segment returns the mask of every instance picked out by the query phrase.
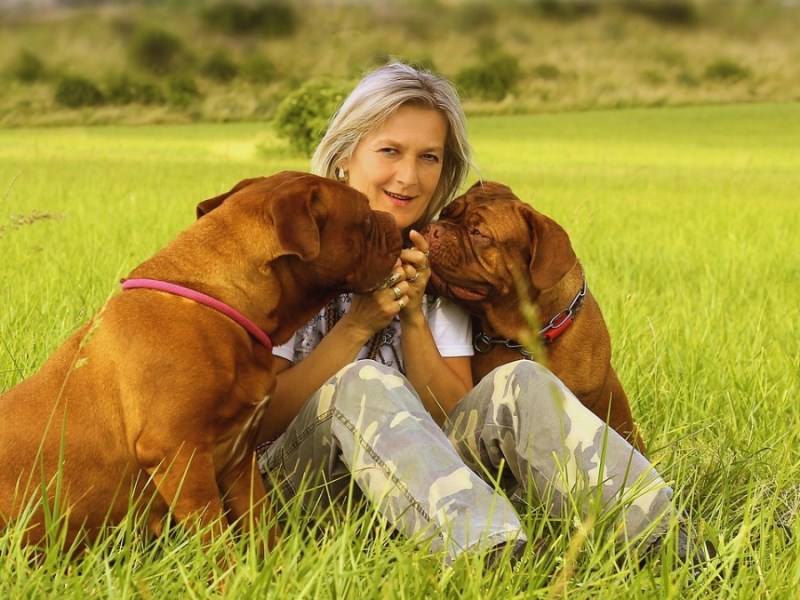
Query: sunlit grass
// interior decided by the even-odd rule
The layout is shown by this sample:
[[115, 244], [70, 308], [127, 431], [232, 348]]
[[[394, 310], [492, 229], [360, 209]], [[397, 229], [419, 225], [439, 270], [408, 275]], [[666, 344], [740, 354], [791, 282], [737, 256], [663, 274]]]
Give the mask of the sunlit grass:
[[[245, 540], [234, 542], [235, 569], [220, 569], [193, 536], [178, 531], [148, 543], [130, 521], [96, 543], [79, 561], [68, 561], [55, 551], [35, 559], [18, 548], [19, 528], [0, 531], [0, 595], [7, 597], [205, 597], [219, 593], [217, 582], [224, 580], [226, 597], [466, 598], [595, 597], [650, 598], [794, 598], [800, 583], [800, 555], [796, 542], [800, 496], [800, 388], [800, 315], [795, 298], [799, 272], [800, 133], [789, 125], [800, 121], [800, 105], [785, 104], [638, 110], [473, 119], [470, 126], [482, 176], [510, 184], [521, 197], [560, 222], [570, 234], [611, 331], [615, 363], [658, 468], [675, 486], [677, 504], [691, 514], [696, 527], [719, 545], [720, 557], [712, 567], [722, 578], [701, 577], [690, 585], [687, 568], [674, 565], [670, 554], [640, 571], [619, 560], [598, 522], [580, 544], [578, 515], [550, 520], [533, 506], [523, 521], [533, 539], [548, 535], [549, 552], [520, 572], [486, 571], [478, 556], [443, 569], [442, 558], [390, 532], [372, 511], [334, 511], [314, 528], [297, 502], [281, 508], [288, 532], [272, 554], [260, 559]], [[195, 203], [229, 188], [241, 178], [288, 168], [306, 169], [306, 159], [290, 155], [263, 124], [79, 129], [19, 129], [0, 133], [0, 391], [32, 373], [62, 340], [118, 290], [118, 279], [193, 221]]]

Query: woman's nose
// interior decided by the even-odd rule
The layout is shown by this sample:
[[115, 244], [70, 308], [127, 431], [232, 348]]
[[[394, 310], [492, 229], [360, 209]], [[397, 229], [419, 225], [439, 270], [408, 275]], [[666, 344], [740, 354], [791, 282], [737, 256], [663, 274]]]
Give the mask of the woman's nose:
[[409, 157], [402, 160], [399, 165], [397, 175], [398, 182], [407, 186], [416, 185], [418, 180], [417, 164], [415, 159], [413, 157]]

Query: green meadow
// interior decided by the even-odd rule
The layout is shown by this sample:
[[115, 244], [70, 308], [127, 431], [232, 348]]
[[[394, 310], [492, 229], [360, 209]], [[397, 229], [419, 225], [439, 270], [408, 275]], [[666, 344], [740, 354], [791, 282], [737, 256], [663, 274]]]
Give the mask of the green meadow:
[[[110, 598], [212, 597], [363, 598], [795, 598], [800, 585], [800, 522], [800, 314], [797, 289], [800, 269], [800, 103], [635, 109], [471, 118], [470, 128], [480, 176], [509, 184], [518, 195], [567, 229], [611, 330], [614, 361], [656, 465], [675, 488], [675, 498], [704, 537], [718, 545], [719, 557], [696, 579], [667, 552], [640, 570], [616, 559], [620, 550], [607, 542], [604, 522], [580, 524], [579, 516], [553, 520], [534, 507], [524, 517], [532, 537], [550, 536], [547, 553], [514, 571], [486, 570], [478, 557], [465, 558], [449, 568], [412, 541], [393, 535], [370, 510], [337, 511], [312, 524], [295, 502], [284, 507], [288, 533], [269, 556], [259, 559], [245, 539], [234, 544], [237, 567], [223, 570], [192, 537], [177, 532], [152, 544], [142, 542], [134, 525], [126, 524], [71, 563], [52, 550], [34, 558], [17, 548], [18, 530], [0, 531], [0, 596], [11, 598], [87, 597]], [[293, 153], [265, 123], [0, 129], [0, 392], [29, 376], [66, 337], [118, 290], [118, 280], [192, 222], [196, 203], [228, 189], [242, 178], [289, 169], [307, 169], [308, 159]]]

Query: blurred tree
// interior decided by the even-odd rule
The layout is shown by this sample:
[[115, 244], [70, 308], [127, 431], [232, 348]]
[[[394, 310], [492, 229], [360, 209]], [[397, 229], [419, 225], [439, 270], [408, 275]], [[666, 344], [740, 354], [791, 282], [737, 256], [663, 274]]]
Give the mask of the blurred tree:
[[218, 2], [209, 6], [202, 11], [202, 17], [207, 26], [218, 31], [231, 35], [258, 34], [271, 37], [291, 36], [295, 31], [297, 26], [297, 19], [293, 8], [287, 2], [280, 0], [263, 0], [256, 4], [235, 1], [229, 2]]
[[479, 63], [461, 70], [456, 76], [456, 83], [461, 86], [467, 95], [481, 100], [500, 101], [510, 93], [520, 78], [521, 72], [518, 59], [508, 54], [500, 53], [488, 57]]
[[154, 28], [139, 30], [134, 36], [131, 43], [130, 52], [132, 60], [136, 66], [156, 75], [164, 75], [174, 72], [184, 65], [186, 57], [186, 52], [182, 40], [175, 35], [163, 29]]
[[45, 66], [41, 58], [30, 50], [24, 49], [19, 52], [11, 67], [11, 73], [14, 78], [24, 83], [31, 83], [42, 79], [46, 76]]
[[211, 79], [220, 83], [227, 83], [236, 78], [239, 72], [239, 68], [225, 51], [220, 49], [217, 49], [212, 52], [201, 68], [202, 74]]
[[103, 104], [105, 100], [104, 95], [96, 84], [87, 78], [82, 76], [72, 76], [68, 75], [61, 78], [57, 85], [55, 93], [55, 101], [61, 105], [70, 108], [78, 108], [86, 106], [97, 106]]
[[274, 122], [277, 133], [286, 140], [296, 149], [309, 156], [326, 130], [330, 117], [341, 104], [350, 89], [343, 82], [324, 79], [307, 82], [294, 92], [286, 96], [278, 107]]

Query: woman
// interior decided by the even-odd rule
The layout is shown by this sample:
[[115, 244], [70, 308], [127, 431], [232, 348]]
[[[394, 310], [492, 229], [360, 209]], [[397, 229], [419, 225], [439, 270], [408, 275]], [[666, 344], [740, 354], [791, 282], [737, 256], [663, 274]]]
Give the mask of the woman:
[[428, 536], [433, 550], [444, 550], [448, 564], [464, 551], [497, 551], [509, 544], [520, 553], [527, 538], [509, 499], [478, 474], [494, 477], [502, 470], [502, 482], [547, 505], [554, 515], [563, 509], [570, 493], [588, 514], [594, 505], [619, 512], [621, 536], [645, 548], [662, 536], [674, 511], [670, 501], [672, 492], [646, 459], [591, 413], [545, 368], [527, 360], [500, 367], [473, 388], [470, 371], [471, 337], [469, 317], [452, 303], [423, 295], [429, 275], [426, 242], [417, 230], [433, 219], [456, 194], [471, 165], [463, 111], [456, 93], [449, 81], [396, 62], [373, 71], [358, 84], [334, 117], [312, 160], [314, 173], [340, 179], [367, 195], [372, 208], [392, 212], [408, 243], [385, 287], [369, 294], [339, 297], [284, 345], [275, 349], [279, 373], [269, 427], [287, 428], [277, 440], [263, 440], [258, 457], [268, 485], [276, 483], [288, 497], [296, 493], [306, 476], [322, 476], [324, 484], [304, 493], [305, 504], [324, 503], [348, 489], [350, 478], [396, 528], [407, 534]]

